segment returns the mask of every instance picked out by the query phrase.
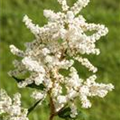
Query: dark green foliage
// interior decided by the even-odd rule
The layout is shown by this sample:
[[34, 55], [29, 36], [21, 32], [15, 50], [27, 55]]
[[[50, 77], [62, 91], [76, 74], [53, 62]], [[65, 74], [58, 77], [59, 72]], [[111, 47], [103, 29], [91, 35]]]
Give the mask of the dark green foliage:
[[41, 101], [42, 100], [38, 100], [38, 101], [34, 103], [34, 105], [28, 108], [28, 115], [36, 108]]
[[65, 108], [61, 111], [58, 113], [58, 116], [61, 118], [65, 119], [72, 118], [70, 117], [71, 111], [70, 107], [67, 107]]
[[[43, 90], [45, 87], [43, 84], [37, 85], [34, 83], [28, 85], [25, 87], [34, 88], [39, 90]], [[24, 81], [24, 79], [19, 79], [14, 76], [12, 76], [18, 83]]]

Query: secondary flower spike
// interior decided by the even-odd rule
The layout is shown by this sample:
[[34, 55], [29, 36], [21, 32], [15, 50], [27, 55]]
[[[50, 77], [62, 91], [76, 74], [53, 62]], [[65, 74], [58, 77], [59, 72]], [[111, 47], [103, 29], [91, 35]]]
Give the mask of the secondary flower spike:
[[2, 114], [6, 116], [3, 116], [3, 119], [1, 118], [3, 120], [28, 120], [27, 116], [28, 110], [22, 107], [21, 106], [21, 99], [20, 101], [21, 95], [18, 93], [16, 93], [13, 98], [12, 100], [8, 95], [5, 90], [1, 89], [0, 90], [0, 115]]
[[[56, 13], [52, 10], [44, 10], [44, 16], [48, 19], [48, 23], [42, 27], [34, 24], [30, 18], [26, 15], [24, 16], [23, 21], [27, 27], [35, 35], [35, 39], [31, 42], [25, 44], [27, 50], [22, 51], [17, 48], [13, 45], [10, 46], [11, 52], [15, 55], [22, 57], [21, 61], [15, 60], [13, 63], [16, 69], [9, 72], [10, 75], [17, 77], [25, 75], [29, 73], [30, 75], [22, 81], [18, 82], [18, 87], [23, 88], [34, 83], [37, 86], [44, 85], [44, 89], [39, 91], [35, 90], [32, 94], [32, 97], [36, 99], [41, 99], [41, 102], [47, 97], [48, 93], [51, 96], [54, 106], [56, 113], [66, 105], [70, 106], [71, 110], [71, 117], [74, 118], [77, 116], [77, 108], [75, 100], [79, 98], [81, 102], [81, 106], [84, 108], [88, 108], [91, 107], [91, 103], [88, 98], [89, 97], [97, 96], [102, 97], [107, 96], [105, 95], [115, 87], [111, 84], [96, 83], [97, 76], [94, 74], [97, 72], [97, 68], [86, 58], [81, 57], [84, 54], [89, 54], [87, 55], [94, 54], [99, 55], [100, 51], [96, 46], [96, 41], [100, 39], [100, 38], [108, 33], [108, 29], [104, 25], [91, 23], [87, 23], [85, 19], [82, 15], [78, 14], [89, 2], [89, 0], [79, 0], [71, 7], [68, 6], [66, 0], [57, 0], [62, 7], [62, 11]], [[93, 75], [85, 79], [80, 78], [78, 72], [74, 66], [74, 61], [78, 61], [82, 65], [88, 69], [88, 70], [93, 72]], [[68, 72], [67, 76], [61, 73], [62, 70], [66, 70]], [[93, 35], [87, 35], [86, 32], [89, 31], [94, 31]], [[66, 89], [66, 92], [63, 90]]]

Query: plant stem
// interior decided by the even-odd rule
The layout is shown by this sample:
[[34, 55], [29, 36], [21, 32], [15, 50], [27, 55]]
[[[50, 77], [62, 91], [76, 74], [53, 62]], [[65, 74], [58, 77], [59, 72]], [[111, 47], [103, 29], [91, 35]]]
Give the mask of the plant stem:
[[53, 119], [55, 115], [55, 109], [53, 101], [51, 96], [49, 92], [50, 102], [50, 113], [51, 111], [50, 115], [49, 120], [53, 120]]
[[55, 115], [53, 114], [51, 114], [49, 118], [49, 120], [53, 120], [53, 119]]

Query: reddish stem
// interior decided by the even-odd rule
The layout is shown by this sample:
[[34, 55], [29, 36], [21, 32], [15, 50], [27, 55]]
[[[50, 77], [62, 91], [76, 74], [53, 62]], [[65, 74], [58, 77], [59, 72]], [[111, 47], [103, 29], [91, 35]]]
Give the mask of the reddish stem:
[[53, 114], [51, 114], [49, 118], [49, 120], [53, 120], [53, 119], [55, 115]]
[[50, 103], [50, 113], [51, 111], [50, 115], [49, 120], [53, 120], [53, 119], [55, 115], [55, 108], [52, 97], [51, 98], [50, 92], [49, 90], [48, 95], [49, 93]]

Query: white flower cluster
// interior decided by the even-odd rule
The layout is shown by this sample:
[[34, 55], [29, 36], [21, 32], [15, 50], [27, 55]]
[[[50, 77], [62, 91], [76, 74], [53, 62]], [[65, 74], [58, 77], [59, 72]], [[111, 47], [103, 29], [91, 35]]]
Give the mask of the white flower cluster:
[[5, 113], [5, 116], [3, 118], [3, 120], [30, 120], [27, 118], [27, 114], [28, 110], [24, 108], [21, 107], [21, 100], [20, 102], [21, 95], [18, 93], [15, 94], [13, 98], [13, 100], [8, 96], [5, 90], [1, 89], [0, 92], [0, 115], [3, 114], [4, 116]]
[[[36, 39], [29, 43], [25, 43], [26, 49], [24, 52], [18, 49], [13, 45], [10, 46], [11, 52], [16, 55], [22, 57], [22, 60], [20, 61], [15, 60], [14, 62], [15, 70], [10, 72], [10, 75], [18, 77], [19, 76], [27, 73], [27, 72], [31, 73], [29, 77], [25, 78], [25, 80], [18, 83], [18, 87], [25, 87], [33, 83], [38, 86], [38, 85], [43, 84], [45, 87], [43, 91], [37, 91], [33, 92], [32, 97], [38, 100], [39, 99], [44, 100], [49, 92], [52, 98], [55, 108], [56, 112], [63, 108], [67, 103], [71, 109], [71, 117], [76, 117], [77, 113], [77, 108], [75, 104], [74, 105], [75, 99], [79, 97], [81, 101], [83, 108], [87, 108], [91, 107], [91, 103], [88, 99], [88, 97], [96, 96], [103, 97], [110, 91], [114, 88], [112, 84], [100, 84], [95, 82], [96, 77], [94, 74], [85, 80], [80, 78], [74, 65], [74, 61], [78, 60], [77, 61], [94, 73], [97, 71], [97, 68], [92, 65], [87, 58], [82, 57], [83, 54], [94, 54], [99, 55], [100, 51], [95, 44], [97, 40], [104, 36], [108, 33], [108, 29], [104, 25], [91, 23], [86, 23], [85, 19], [82, 15], [78, 15], [82, 8], [86, 6], [89, 2], [89, 0], [79, 0], [71, 7], [68, 6], [66, 0], [58, 0], [62, 7], [62, 12], [55, 12], [51, 10], [44, 10], [44, 16], [48, 19], [48, 23], [42, 27], [40, 27], [37, 25], [33, 24], [31, 19], [29, 19], [27, 15], [23, 18], [23, 22], [25, 22], [25, 24], [31, 31], [35, 36]], [[60, 72], [62, 69], [66, 69], [69, 72], [68, 77]], [[86, 32], [89, 31], [94, 31], [93, 35], [87, 35]]]

